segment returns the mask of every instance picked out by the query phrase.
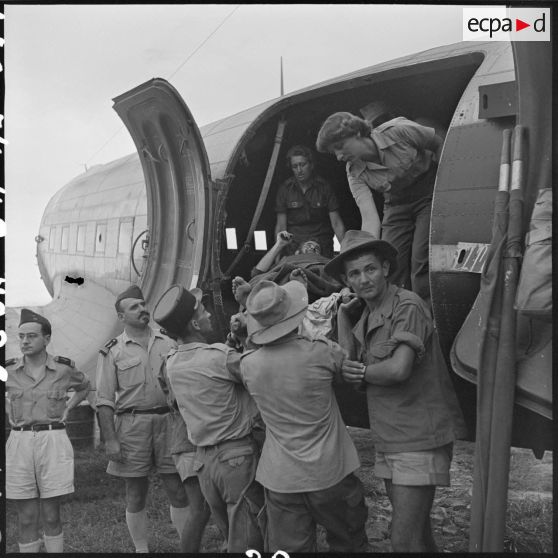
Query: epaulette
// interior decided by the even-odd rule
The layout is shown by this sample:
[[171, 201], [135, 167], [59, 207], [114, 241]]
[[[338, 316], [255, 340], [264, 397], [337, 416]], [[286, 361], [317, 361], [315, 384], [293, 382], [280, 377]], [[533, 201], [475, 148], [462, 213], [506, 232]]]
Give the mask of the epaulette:
[[105, 356], [107, 356], [110, 349], [112, 347], [118, 342], [116, 338], [113, 338], [107, 342], [99, 351], [99, 352]]
[[5, 366], [9, 366], [14, 364], [16, 363], [18, 359], [16, 358], [10, 358], [5, 362]]
[[177, 340], [177, 336], [173, 334], [172, 334], [165, 329], [164, 328], [160, 328], [159, 330], [160, 334], [161, 334], [171, 339], [176, 342]]
[[257, 349], [246, 349], [240, 356], [240, 358], [241, 360], [245, 358], [247, 356], [257, 351]]
[[75, 367], [75, 362], [72, 360], [66, 357], [62, 356], [54, 356], [54, 361], [71, 367]]

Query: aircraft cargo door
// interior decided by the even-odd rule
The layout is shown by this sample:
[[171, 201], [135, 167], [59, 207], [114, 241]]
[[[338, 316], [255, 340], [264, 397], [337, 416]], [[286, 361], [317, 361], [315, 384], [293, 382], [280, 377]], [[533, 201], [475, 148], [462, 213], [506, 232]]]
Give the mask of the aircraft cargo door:
[[188, 108], [176, 90], [166, 80], [155, 78], [113, 99], [115, 109], [131, 134], [140, 157], [147, 189], [147, 231], [142, 239], [145, 263], [140, 273], [138, 283], [151, 307], [171, 284], [179, 283], [188, 288], [197, 286], [200, 274], [205, 267], [210, 251], [203, 248], [211, 245], [210, 209], [211, 205], [211, 181], [208, 159], [199, 130]]

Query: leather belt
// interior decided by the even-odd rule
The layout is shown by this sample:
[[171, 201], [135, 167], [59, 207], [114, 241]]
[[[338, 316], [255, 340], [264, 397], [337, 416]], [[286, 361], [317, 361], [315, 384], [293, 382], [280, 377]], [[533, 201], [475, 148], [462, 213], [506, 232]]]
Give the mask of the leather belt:
[[248, 434], [240, 438], [230, 439], [212, 445], [198, 446], [200, 448], [204, 450], [208, 450], [219, 449], [227, 445], [239, 443], [250, 442], [255, 442], [254, 438], [252, 434]]
[[17, 431], [35, 431], [54, 430], [65, 429], [66, 427], [65, 423], [61, 422], [54, 422], [56, 423], [41, 424], [37, 424], [12, 427], [12, 430]]
[[165, 414], [171, 411], [168, 406], [162, 406], [164, 407], [159, 407], [151, 409], [136, 409], [130, 408], [122, 409], [116, 412], [117, 416], [118, 415], [129, 413], [133, 415], [138, 414]]

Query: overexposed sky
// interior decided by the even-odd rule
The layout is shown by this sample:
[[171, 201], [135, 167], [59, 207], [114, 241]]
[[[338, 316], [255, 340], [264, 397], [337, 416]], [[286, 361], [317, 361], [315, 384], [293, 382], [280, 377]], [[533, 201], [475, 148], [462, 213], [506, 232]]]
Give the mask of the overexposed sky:
[[[294, 4], [284, 5], [5, 5], [5, 58], [4, 75], [6, 87], [4, 133], [9, 143], [5, 148], [6, 174], [6, 259], [7, 305], [46, 304], [50, 298], [39, 277], [34, 242], [46, 204], [56, 191], [89, 166], [110, 161], [134, 151], [134, 144], [112, 107], [112, 98], [155, 76], [169, 79], [183, 97], [200, 126], [279, 96], [279, 58], [283, 57], [286, 93], [382, 61], [461, 40], [462, 8], [458, 6]], [[221, 23], [221, 27], [192, 55]], [[191, 54], [191, 58], [171, 77]]]

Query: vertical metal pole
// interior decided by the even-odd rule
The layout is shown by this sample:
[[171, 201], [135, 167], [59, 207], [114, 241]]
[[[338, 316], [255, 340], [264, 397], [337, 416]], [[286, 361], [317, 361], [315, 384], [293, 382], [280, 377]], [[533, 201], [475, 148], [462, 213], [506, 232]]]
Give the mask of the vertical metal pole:
[[479, 363], [477, 377], [477, 406], [473, 484], [469, 549], [473, 552], [483, 551], [483, 539], [487, 521], [486, 502], [489, 480], [488, 474], [491, 437], [491, 429], [495, 371], [497, 363], [497, 351], [499, 335], [502, 300], [501, 288], [502, 258], [508, 223], [508, 211], [510, 167], [510, 144], [511, 130], [504, 130], [502, 148], [499, 183], [495, 201], [491, 244], [486, 264], [481, 277], [481, 290], [475, 304], [479, 303], [482, 295], [482, 306], [479, 310], [482, 320], [479, 326], [483, 331], [479, 357]]
[[504, 255], [504, 275], [502, 311], [494, 389], [488, 479], [488, 489], [486, 503], [486, 515], [490, 520], [490, 528], [484, 531], [482, 550], [488, 552], [503, 552], [504, 546], [505, 525], [510, 459], [510, 452], [516, 379], [516, 312], [513, 306], [515, 299], [520, 267], [521, 250], [523, 201], [522, 196], [522, 126], [516, 126], [514, 132], [514, 153], [512, 170], [507, 243]]

